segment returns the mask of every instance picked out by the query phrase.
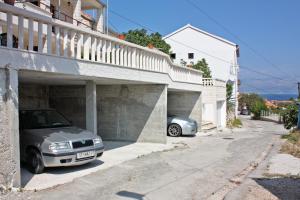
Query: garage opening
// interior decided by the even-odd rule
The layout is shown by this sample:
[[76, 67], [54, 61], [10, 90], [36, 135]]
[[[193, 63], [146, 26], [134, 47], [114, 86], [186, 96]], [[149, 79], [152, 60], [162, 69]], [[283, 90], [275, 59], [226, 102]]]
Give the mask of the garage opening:
[[[183, 125], [178, 122], [174, 121], [174, 119], [183, 119], [180, 121], [186, 121], [188, 124], [189, 120], [189, 119], [194, 120], [197, 124], [197, 131], [201, 129], [202, 113], [201, 93], [199, 92], [174, 91], [168, 91], [167, 109], [168, 117], [168, 133], [172, 136], [171, 130], [170, 126], [174, 126], [174, 130], [177, 129], [181, 130], [181, 135], [185, 135], [184, 134], [188, 135], [193, 135], [194, 133], [194, 129], [188, 129], [190, 130], [185, 133]], [[179, 127], [175, 127], [178, 123]]]

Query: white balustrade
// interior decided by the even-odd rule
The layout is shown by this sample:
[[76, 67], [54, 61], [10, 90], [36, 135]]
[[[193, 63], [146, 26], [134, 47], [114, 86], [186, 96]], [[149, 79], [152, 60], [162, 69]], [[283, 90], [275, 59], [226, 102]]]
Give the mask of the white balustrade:
[[74, 58], [80, 60], [87, 60], [107, 64], [112, 64], [120, 66], [164, 73], [168, 73], [173, 81], [193, 83], [198, 84], [205, 83], [206, 85], [213, 84], [212, 81], [202, 79], [202, 72], [193, 69], [175, 65], [171, 60], [168, 55], [157, 50], [144, 47], [110, 36], [68, 23], [22, 9], [0, 2], [0, 19], [7, 27], [7, 48], [15, 48], [13, 42], [14, 35], [18, 35], [18, 49], [29, 51], [37, 51], [45, 54], [70, 58]]

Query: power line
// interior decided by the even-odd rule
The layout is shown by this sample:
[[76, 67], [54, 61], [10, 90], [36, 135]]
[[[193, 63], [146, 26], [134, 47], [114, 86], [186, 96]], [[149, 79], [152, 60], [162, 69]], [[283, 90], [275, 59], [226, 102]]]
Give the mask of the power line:
[[228, 33], [234, 37], [242, 43], [256, 55], [264, 60], [264, 61], [280, 71], [291, 77], [294, 77], [293, 80], [297, 81], [297, 79], [294, 79], [295, 77], [295, 75], [292, 75], [292, 76], [285, 71], [283, 70], [278, 66], [272, 62], [266, 57], [262, 54], [249, 45], [248, 43], [243, 40], [237, 35], [235, 34], [231, 31], [225, 26], [215, 19], [202, 9], [195, 3], [191, 0], [184, 0], [188, 3], [194, 7], [204, 15], [212, 21], [223, 29]]
[[[146, 26], [141, 24], [142, 23], [136, 22], [136, 21], [122, 15], [111, 9], [110, 12], [119, 17], [125, 20], [141, 27], [149, 31], [154, 32], [158, 32]], [[226, 63], [232, 64], [232, 63], [228, 61], [218, 57], [210, 54], [206, 52], [195, 48], [183, 43], [178, 41], [171, 38], [169, 39], [171, 40], [186, 47], [187, 47], [199, 52]], [[276, 80], [290, 82], [290, 80], [285, 79], [272, 75], [262, 72], [255, 70], [245, 66], [240, 65], [239, 67], [242, 69], [248, 70], [248, 71], [252, 72], [269, 77], [271, 77], [274, 79], [278, 79]]]

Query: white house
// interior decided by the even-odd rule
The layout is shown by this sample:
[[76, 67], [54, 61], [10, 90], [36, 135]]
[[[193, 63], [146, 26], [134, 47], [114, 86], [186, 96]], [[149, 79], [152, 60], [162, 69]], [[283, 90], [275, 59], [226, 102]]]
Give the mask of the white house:
[[[171, 57], [175, 63], [184, 66], [195, 64], [200, 60], [204, 58], [207, 62], [211, 71], [213, 79], [223, 80], [233, 84], [233, 96], [232, 101], [235, 105], [235, 115], [237, 115], [238, 101], [237, 102], [238, 92], [238, 71], [239, 67], [238, 65], [239, 49], [238, 45], [220, 37], [204, 31], [189, 24], [164, 37], [164, 39], [171, 47], [172, 52]], [[213, 108], [218, 108], [220, 103], [215, 103], [215, 95], [211, 95], [212, 93], [205, 90], [202, 97], [203, 107], [203, 120], [212, 121], [215, 123], [219, 123], [215, 112], [219, 112]], [[209, 85], [214, 83], [208, 83]]]

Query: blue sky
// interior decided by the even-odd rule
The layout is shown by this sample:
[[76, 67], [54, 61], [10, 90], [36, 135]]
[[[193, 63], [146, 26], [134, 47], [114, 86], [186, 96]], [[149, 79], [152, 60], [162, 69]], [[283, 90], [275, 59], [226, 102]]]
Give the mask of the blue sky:
[[[237, 39], [213, 22], [185, 0], [109, 0], [109, 9], [140, 23], [165, 35], [189, 23], [204, 30], [220, 36], [232, 41], [240, 45], [241, 52], [241, 56], [239, 60], [241, 67], [240, 71], [241, 87], [241, 92], [276, 93], [296, 93], [297, 83], [300, 73], [300, 27], [299, 23], [300, 17], [300, 0], [294, 0], [221, 0], [191, 0], [207, 13], [252, 47], [257, 52], [272, 62], [268, 62], [256, 55]], [[121, 18], [110, 12], [109, 17], [110, 24], [114, 26], [119, 32], [122, 32], [140, 27]], [[246, 70], [243, 66], [272, 76], [266, 76]]]

